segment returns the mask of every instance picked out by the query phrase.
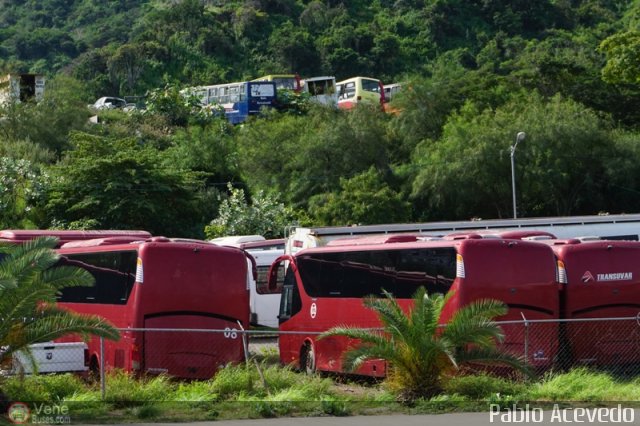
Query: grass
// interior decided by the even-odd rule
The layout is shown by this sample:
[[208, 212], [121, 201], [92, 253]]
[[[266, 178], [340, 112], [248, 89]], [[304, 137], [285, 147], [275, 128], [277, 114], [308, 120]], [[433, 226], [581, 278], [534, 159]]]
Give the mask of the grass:
[[67, 405], [74, 422], [109, 422], [213, 420], [218, 419], [321, 415], [340, 416], [357, 414], [398, 413], [425, 413], [486, 410], [489, 404], [494, 403], [509, 406], [526, 402], [590, 402], [594, 404], [625, 402], [640, 402], [640, 378], [622, 379], [608, 373], [579, 368], [566, 373], [548, 374], [536, 382], [526, 383], [483, 374], [455, 377], [447, 383], [444, 394], [428, 400], [419, 400], [409, 407], [395, 402], [395, 396], [378, 383], [348, 380], [336, 377], [308, 376], [263, 360], [259, 365], [262, 378], [255, 364], [231, 366], [222, 369], [213, 379], [206, 381], [180, 382], [161, 376], [137, 379], [121, 372], [111, 372], [107, 378], [106, 397], [102, 401], [99, 387], [70, 374], [3, 378], [2, 388], [13, 400], [26, 402], [43, 401]]

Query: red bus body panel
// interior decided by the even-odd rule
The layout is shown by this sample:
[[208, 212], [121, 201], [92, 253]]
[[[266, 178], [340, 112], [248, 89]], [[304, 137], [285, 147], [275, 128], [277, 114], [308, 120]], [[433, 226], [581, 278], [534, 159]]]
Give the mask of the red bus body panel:
[[[559, 260], [563, 262], [566, 271], [567, 283], [563, 288], [562, 306], [563, 316], [568, 319], [609, 318], [623, 318], [636, 317], [640, 312], [640, 243], [628, 241], [605, 241], [582, 243], [574, 240], [562, 245], [554, 245], [553, 248]], [[595, 322], [567, 322], [566, 327], [567, 338], [573, 362], [603, 365], [636, 363], [640, 362], [640, 332], [635, 321], [599, 321]]]

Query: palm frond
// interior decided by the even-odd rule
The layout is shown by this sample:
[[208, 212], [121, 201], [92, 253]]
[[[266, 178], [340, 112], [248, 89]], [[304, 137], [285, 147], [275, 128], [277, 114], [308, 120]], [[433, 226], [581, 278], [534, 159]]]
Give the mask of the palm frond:
[[10, 276], [6, 277], [1, 277], [0, 275], [0, 298], [2, 295], [3, 291], [11, 289], [15, 289], [17, 285], [17, 280], [13, 277]]
[[395, 298], [387, 292], [385, 292], [386, 299], [368, 298], [365, 299], [364, 304], [367, 308], [374, 310], [377, 314], [382, 325], [388, 333], [402, 339], [406, 338], [410, 328], [409, 320]]
[[507, 308], [503, 302], [485, 299], [486, 300], [480, 300], [464, 307], [456, 312], [446, 326], [442, 333], [456, 345], [462, 345], [473, 343], [483, 347], [490, 346], [503, 339], [504, 335], [501, 328], [493, 320], [494, 317], [506, 314]]
[[355, 348], [344, 353], [342, 360], [344, 369], [351, 372], [357, 370], [362, 364], [368, 360], [377, 359], [384, 359], [392, 363], [396, 360], [395, 356], [397, 355], [394, 346], [387, 341], [383, 344], [377, 345], [373, 345], [363, 344]]
[[341, 336], [362, 341], [373, 345], [382, 343], [388, 340], [383, 336], [381, 331], [372, 329], [368, 329], [346, 326], [340, 326], [338, 327], [334, 327], [324, 332], [317, 337], [318, 340], [334, 336]]
[[84, 269], [72, 266], [60, 266], [43, 271], [42, 275], [42, 280], [44, 284], [52, 286], [53, 288], [60, 289], [67, 287], [90, 286], [94, 285], [95, 279], [91, 273]]
[[55, 267], [59, 257], [52, 248], [56, 246], [57, 238], [43, 237], [20, 244], [0, 245], [0, 252], [7, 254], [0, 261], [0, 345], [3, 349], [0, 353], [0, 358], [5, 359], [13, 353], [21, 350], [29, 357], [29, 345], [36, 343], [49, 341], [69, 334], [96, 335], [115, 340], [119, 338], [119, 332], [102, 317], [76, 314], [56, 307], [56, 295], [61, 288], [72, 286], [84, 286], [93, 284], [93, 276], [83, 269], [69, 266]]
[[34, 321], [25, 326], [24, 331], [26, 338], [30, 343], [28, 344], [49, 341], [70, 334], [91, 334], [113, 340], [118, 340], [120, 336], [119, 331], [103, 317], [94, 315], [76, 314], [53, 306], [45, 308], [40, 316]]

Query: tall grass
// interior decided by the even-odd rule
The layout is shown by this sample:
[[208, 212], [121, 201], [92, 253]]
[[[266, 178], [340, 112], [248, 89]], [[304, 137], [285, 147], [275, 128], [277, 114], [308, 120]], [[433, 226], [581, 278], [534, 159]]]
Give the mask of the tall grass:
[[90, 389], [78, 376], [71, 374], [61, 374], [59, 375], [38, 375], [22, 377], [17, 376], [9, 377], [2, 381], [2, 389], [12, 400], [26, 402], [57, 402], [74, 395], [84, 393]]
[[496, 395], [510, 396], [521, 395], [526, 392], [526, 386], [524, 383], [501, 377], [497, 377], [482, 373], [483, 374], [454, 377], [447, 381], [444, 386], [446, 394], [453, 395], [457, 395], [475, 400], [489, 400], [497, 397]]
[[[331, 379], [297, 373], [289, 368], [262, 363], [260, 376], [255, 365], [240, 365], [224, 367], [212, 380], [187, 382], [174, 381], [164, 376], [136, 378], [122, 372], [111, 372], [106, 377], [106, 397], [104, 401], [96, 384], [86, 383], [75, 375], [42, 375], [6, 378], [2, 383], [2, 388], [12, 400], [27, 402], [62, 402], [70, 406], [74, 416], [107, 420], [146, 419], [156, 418], [182, 420], [225, 418], [270, 417], [293, 415], [346, 415], [356, 412], [372, 414], [369, 407], [387, 413], [400, 410], [392, 393], [381, 391], [379, 387], [364, 386], [360, 383], [336, 383]], [[621, 379], [606, 373], [581, 368], [565, 373], [549, 374], [537, 382], [525, 383], [484, 374], [455, 377], [446, 382], [445, 394], [419, 402], [416, 408], [421, 412], [441, 412], [455, 410], [485, 410], [487, 403], [516, 403], [526, 401], [552, 402], [561, 401], [599, 402], [640, 401], [640, 378]]]
[[590, 402], [623, 401], [640, 401], [640, 377], [625, 379], [619, 379], [614, 377], [609, 373], [593, 371], [587, 368], [577, 368], [567, 373], [561, 374], [549, 374], [540, 382], [533, 385], [527, 394], [528, 400], [557, 401], [586, 401]]
[[155, 402], [170, 401], [174, 399], [175, 384], [166, 376], [157, 376], [150, 378], [136, 378], [129, 374], [119, 371], [115, 371], [108, 375], [107, 379], [106, 394], [105, 401], [113, 404], [117, 407], [122, 407], [134, 405], [138, 405], [143, 402]]

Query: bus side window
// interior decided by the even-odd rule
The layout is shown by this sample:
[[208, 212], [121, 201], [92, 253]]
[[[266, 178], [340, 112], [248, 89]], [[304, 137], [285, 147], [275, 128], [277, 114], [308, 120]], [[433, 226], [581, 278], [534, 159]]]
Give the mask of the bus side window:
[[395, 294], [401, 298], [410, 298], [420, 286], [424, 286], [429, 294], [437, 293], [446, 294], [453, 283], [456, 268], [455, 264], [456, 254], [454, 249], [448, 248], [438, 248], [434, 249], [426, 249], [404, 250], [398, 252], [397, 262], [396, 289]]
[[234, 103], [240, 102], [239, 101], [239, 87], [237, 86], [232, 86], [229, 91], [230, 95], [229, 96], [229, 102]]
[[218, 89], [216, 88], [210, 88], [208, 92], [208, 104], [218, 103]]
[[345, 89], [344, 98], [353, 98], [356, 94], [356, 86], [355, 82], [350, 82], [345, 84]]
[[336, 90], [338, 94], [338, 98], [342, 100], [343, 98], [344, 100], [344, 85], [342, 84], [336, 86]]
[[57, 265], [64, 265], [80, 267], [91, 273], [95, 280], [95, 285], [90, 287], [69, 287], [62, 290], [58, 298], [59, 302], [114, 304], [126, 304], [133, 288], [135, 277], [137, 252], [103, 252], [105, 253], [75, 254], [62, 256]]
[[227, 87], [221, 87], [219, 93], [219, 102], [224, 104], [229, 102], [228, 89]]

